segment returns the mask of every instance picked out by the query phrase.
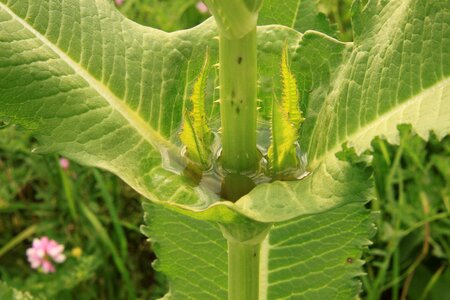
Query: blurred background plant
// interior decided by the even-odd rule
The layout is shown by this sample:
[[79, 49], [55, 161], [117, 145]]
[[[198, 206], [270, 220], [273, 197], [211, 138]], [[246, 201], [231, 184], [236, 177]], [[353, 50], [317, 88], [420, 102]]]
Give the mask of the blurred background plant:
[[[0, 123], [0, 169], [0, 300], [8, 288], [12, 294], [13, 289], [30, 292], [34, 296], [51, 299], [156, 299], [162, 296], [167, 288], [164, 276], [151, 270], [151, 263], [155, 258], [149, 244], [139, 230], [142, 220], [141, 197], [113, 175], [97, 170], [80, 166], [56, 155], [46, 155], [30, 152], [38, 146], [34, 138], [17, 128]], [[375, 200], [367, 205], [375, 212], [375, 222], [379, 230], [365, 256], [367, 276], [363, 277], [363, 299], [440, 299], [450, 294], [450, 136], [439, 142], [434, 136], [426, 143], [407, 127], [401, 127], [401, 144], [394, 146], [381, 139], [373, 140], [373, 165], [376, 187]], [[193, 27], [210, 16], [198, 0], [114, 0], [119, 10], [135, 22], [169, 31]], [[31, 247], [33, 238], [47, 236], [65, 246], [66, 261], [58, 265], [56, 273], [44, 274], [32, 269], [27, 261], [26, 249]], [[319, 0], [319, 9], [335, 23], [341, 40], [351, 41], [350, 0]], [[27, 294], [19, 294], [25, 299], [29, 299]]]
[[[151, 271], [151, 263], [154, 258], [149, 245], [138, 228], [142, 222], [142, 210], [140, 206], [140, 197], [126, 185], [114, 176], [91, 168], [85, 168], [54, 155], [34, 154], [30, 151], [37, 146], [34, 139], [17, 128], [11, 126], [0, 131], [0, 280], [17, 289], [28, 291], [35, 295], [52, 299], [133, 299], [136, 295], [143, 299], [155, 299], [163, 295], [165, 288], [163, 277]], [[65, 246], [66, 261], [58, 266], [54, 274], [45, 274], [32, 269], [27, 261], [26, 249], [30, 247], [33, 239], [44, 235], [48, 236]]]
[[351, 5], [353, 0], [317, 0], [318, 6], [318, 10], [326, 15], [329, 19], [335, 25], [338, 32], [338, 36], [341, 41], [348, 42], [352, 41], [353, 36], [351, 26]]
[[369, 204], [374, 212], [379, 212], [376, 219], [378, 230], [373, 245], [365, 255], [367, 277], [363, 277], [366, 299], [443, 299], [450, 295], [450, 142], [450, 135], [440, 141], [431, 133], [429, 141], [425, 142], [412, 131], [410, 126], [399, 126], [400, 144], [395, 146], [388, 144], [385, 140], [377, 138], [372, 142], [373, 150], [373, 160], [372, 164], [376, 186], [376, 199]]
[[206, 19], [210, 16], [203, 2], [196, 0], [115, 0], [117, 6], [124, 15], [138, 23], [167, 31], [172, 31], [194, 27]]

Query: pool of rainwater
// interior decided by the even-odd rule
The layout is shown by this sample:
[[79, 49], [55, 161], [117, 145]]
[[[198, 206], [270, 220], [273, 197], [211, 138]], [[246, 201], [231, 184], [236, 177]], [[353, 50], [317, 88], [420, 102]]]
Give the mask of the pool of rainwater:
[[[222, 147], [220, 137], [216, 130], [214, 133], [214, 141], [211, 150], [213, 154], [212, 164], [208, 170], [201, 170], [196, 166], [187, 160], [180, 168], [179, 164], [175, 167], [170, 158], [166, 157], [163, 164], [164, 168], [183, 176], [190, 178], [193, 184], [198, 186], [202, 190], [215, 193], [221, 200], [235, 202], [250, 192], [257, 186], [264, 183], [269, 183], [278, 180], [288, 181], [299, 180], [308, 175], [306, 154], [302, 152], [298, 143], [295, 144], [297, 156], [299, 164], [291, 169], [286, 170], [283, 174], [279, 174], [276, 178], [272, 176], [267, 152], [270, 144], [270, 128], [266, 123], [265, 126], [258, 125], [257, 138], [257, 149], [260, 158], [257, 172], [240, 174], [229, 172], [223, 169], [221, 163], [221, 155]], [[186, 148], [182, 146], [180, 154], [181, 157], [186, 157]]]

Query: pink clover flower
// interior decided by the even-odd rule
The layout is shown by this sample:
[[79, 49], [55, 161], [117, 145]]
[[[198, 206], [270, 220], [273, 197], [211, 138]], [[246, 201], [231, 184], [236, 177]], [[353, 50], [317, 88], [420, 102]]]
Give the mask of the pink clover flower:
[[38, 238], [34, 239], [31, 248], [27, 249], [26, 253], [28, 260], [30, 264], [33, 269], [40, 269], [44, 273], [52, 273], [56, 271], [54, 263], [61, 263], [66, 260], [66, 256], [63, 254], [64, 250], [64, 245], [59, 244], [54, 240], [48, 238], [45, 236], [39, 239]]
[[61, 168], [65, 170], [68, 170], [70, 166], [70, 161], [66, 158], [62, 157], [61, 159], [60, 157], [59, 163]]

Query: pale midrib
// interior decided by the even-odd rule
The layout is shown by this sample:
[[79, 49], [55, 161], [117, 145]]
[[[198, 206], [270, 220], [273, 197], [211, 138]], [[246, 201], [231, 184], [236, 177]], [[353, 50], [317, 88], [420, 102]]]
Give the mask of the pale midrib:
[[31, 33], [40, 41], [57, 55], [78, 75], [86, 81], [88, 85], [92, 87], [111, 107], [127, 120], [130, 125], [146, 140], [155, 148], [161, 151], [167, 152], [167, 149], [173, 155], [178, 153], [177, 147], [164, 138], [139, 116], [139, 114], [130, 109], [125, 103], [111, 92], [104, 84], [100, 82], [59, 48], [24, 20], [19, 17], [3, 3], [0, 3], [0, 7], [10, 15], [15, 20], [21, 24], [25, 29]]
[[322, 154], [321, 156], [314, 158], [310, 165], [312, 169], [313, 168], [317, 167], [318, 163], [326, 157], [330, 155], [335, 155], [341, 148], [342, 143], [347, 142], [351, 142], [363, 132], [367, 132], [372, 128], [377, 126], [389, 119], [389, 118], [403, 110], [405, 107], [418, 104], [423, 98], [422, 96], [431, 90], [443, 88], [448, 85], [450, 85], [450, 76], [429, 87], [423, 90], [409, 99], [385, 113], [381, 115], [377, 118], [361, 127], [343, 140], [336, 143], [333, 147]]

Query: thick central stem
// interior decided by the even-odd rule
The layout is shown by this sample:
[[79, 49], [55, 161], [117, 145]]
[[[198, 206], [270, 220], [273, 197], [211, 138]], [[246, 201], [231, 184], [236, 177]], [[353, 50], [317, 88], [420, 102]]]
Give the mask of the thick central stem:
[[[247, 193], [254, 187], [254, 183], [247, 176], [255, 174], [258, 168], [259, 158], [256, 144], [257, 110], [257, 53], [256, 20], [263, 0], [205, 0], [215, 18], [219, 31], [220, 96], [222, 144], [221, 163], [225, 173], [222, 191], [228, 200], [237, 200]], [[227, 224], [221, 224], [221, 229], [228, 242], [228, 278], [229, 300], [258, 300], [259, 292], [259, 281], [260, 247], [271, 226], [246, 219]]]
[[256, 132], [257, 110], [256, 102], [257, 94], [257, 63], [256, 40], [256, 27], [241, 38], [233, 39], [226, 38], [223, 34], [220, 34], [220, 86], [221, 108], [222, 142], [222, 165], [224, 169], [231, 173], [252, 173], [257, 170], [258, 162], [258, 157], [256, 145]]
[[254, 244], [248, 244], [230, 241], [228, 241], [228, 274], [229, 278], [228, 297], [229, 300], [258, 300], [259, 290], [259, 277], [260, 243]]

